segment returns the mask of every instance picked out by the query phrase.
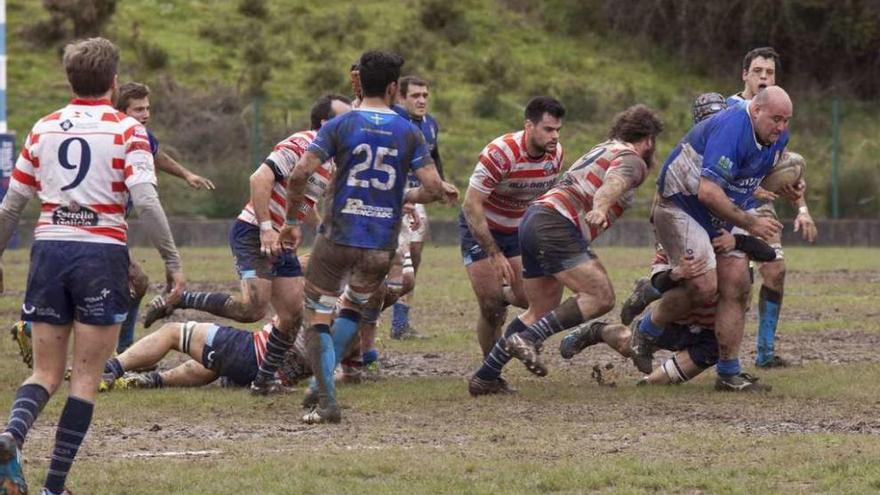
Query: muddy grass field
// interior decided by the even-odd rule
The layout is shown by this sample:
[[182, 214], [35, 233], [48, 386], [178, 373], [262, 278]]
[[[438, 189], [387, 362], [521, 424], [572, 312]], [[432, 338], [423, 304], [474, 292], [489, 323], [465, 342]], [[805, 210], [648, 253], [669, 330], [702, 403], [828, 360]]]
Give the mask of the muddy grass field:
[[[388, 317], [379, 326], [384, 378], [376, 382], [338, 388], [344, 416], [342, 425], [309, 426], [299, 423], [301, 389], [289, 395], [255, 399], [245, 391], [208, 386], [202, 389], [112, 392], [99, 397], [95, 420], [67, 484], [77, 494], [489, 493], [875, 493], [880, 491], [880, 249], [787, 249], [789, 271], [777, 352], [797, 363], [790, 369], [757, 373], [775, 388], [768, 395], [748, 396], [715, 393], [712, 371], [681, 387], [635, 388], [638, 373], [627, 362], [605, 350], [591, 349], [567, 363], [557, 356], [558, 335], [546, 344], [552, 372], [544, 379], [531, 376], [515, 361], [506, 376], [520, 392], [517, 396], [470, 398], [466, 390], [466, 376], [479, 365], [480, 355], [473, 331], [476, 306], [456, 249], [428, 247], [410, 320], [429, 340], [399, 342], [388, 339]], [[228, 249], [185, 249], [184, 259], [191, 290], [238, 290]], [[26, 472], [35, 492], [43, 480], [65, 388], [60, 390], [32, 431], [25, 452]], [[602, 248], [596, 251], [612, 276], [620, 303], [626, 296], [634, 279], [645, 272], [652, 253], [646, 249]], [[27, 266], [27, 252], [11, 251], [4, 256], [7, 292], [0, 302], [0, 312], [9, 325], [18, 317]], [[0, 414], [6, 415], [16, 387], [28, 374], [6, 334], [0, 343]], [[157, 254], [140, 248], [132, 256], [144, 261], [153, 281], [162, 280]], [[755, 310], [747, 319], [746, 370], [753, 373]], [[178, 311], [172, 319], [210, 320], [210, 315]], [[597, 367], [602, 373], [601, 381], [592, 376]]]

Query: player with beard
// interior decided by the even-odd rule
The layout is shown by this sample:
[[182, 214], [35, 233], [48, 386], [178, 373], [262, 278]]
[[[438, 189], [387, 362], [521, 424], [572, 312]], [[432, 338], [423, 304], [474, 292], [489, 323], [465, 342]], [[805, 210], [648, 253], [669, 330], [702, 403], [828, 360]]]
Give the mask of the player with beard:
[[[557, 185], [534, 201], [527, 209], [520, 226], [520, 244], [523, 255], [523, 278], [528, 310], [510, 323], [503, 338], [499, 339], [479, 370], [470, 378], [468, 390], [472, 396], [507, 392], [500, 378], [503, 367], [513, 357], [522, 361], [531, 372], [539, 376], [546, 376], [547, 370], [540, 358], [538, 350], [543, 342], [552, 335], [606, 313], [614, 307], [614, 291], [607, 273], [590, 248], [590, 243], [611, 226], [633, 202], [636, 188], [644, 181], [652, 164], [657, 137], [662, 131], [662, 123], [650, 109], [643, 105], [636, 105], [617, 115], [614, 120], [607, 141], [598, 144], [573, 164]], [[560, 304], [564, 288], [568, 289], [574, 294]]]
[[484, 148], [469, 182], [459, 221], [462, 257], [479, 306], [479, 316], [476, 330], [479, 343], [484, 357], [489, 354], [499, 337], [506, 317], [506, 306], [510, 304], [525, 308], [527, 303], [522, 285], [522, 264], [518, 232], [520, 221], [530, 202], [547, 191], [555, 184], [562, 165], [564, 153], [558, 138], [565, 110], [560, 102], [548, 96], [538, 96], [526, 104], [524, 130], [503, 135], [495, 139]]

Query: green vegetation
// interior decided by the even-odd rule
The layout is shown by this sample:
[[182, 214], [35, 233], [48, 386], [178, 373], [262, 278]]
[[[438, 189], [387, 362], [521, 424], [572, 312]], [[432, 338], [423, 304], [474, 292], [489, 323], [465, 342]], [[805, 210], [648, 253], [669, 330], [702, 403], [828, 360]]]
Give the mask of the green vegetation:
[[[714, 393], [711, 371], [682, 387], [635, 388], [636, 373], [628, 363], [596, 348], [567, 363], [554, 358], [548, 378], [537, 379], [513, 362], [506, 373], [519, 396], [472, 399], [467, 394], [464, 376], [478, 366], [479, 352], [472, 330], [477, 309], [456, 249], [427, 247], [411, 320], [431, 339], [402, 342], [387, 340], [387, 321], [379, 327], [382, 355], [407, 364], [419, 359], [451, 372], [409, 377], [402, 366], [386, 368], [396, 377], [359, 386], [340, 386], [344, 423], [337, 426], [304, 426], [298, 422], [300, 394], [254, 400], [246, 391], [211, 386], [196, 390], [120, 391], [100, 395], [94, 423], [67, 484], [76, 493], [102, 494], [373, 493], [701, 493], [874, 493], [880, 486], [880, 427], [876, 415], [880, 386], [876, 344], [879, 334], [876, 306], [859, 303], [838, 312], [841, 297], [856, 302], [880, 297], [880, 253], [876, 250], [788, 248], [789, 280], [781, 330], [780, 352], [803, 362], [799, 367], [759, 374], [775, 388], [769, 396], [743, 396]], [[182, 252], [191, 287], [236, 289], [227, 249], [187, 249]], [[61, 388], [33, 429], [25, 453], [25, 470], [34, 491], [42, 480], [66, 386]], [[598, 248], [598, 255], [609, 271], [621, 302], [635, 276], [644, 273], [652, 254], [648, 249]], [[0, 414], [8, 410], [16, 386], [28, 375], [10, 338], [0, 338]], [[5, 257], [6, 301], [20, 301], [27, 265], [24, 251], [9, 251]], [[613, 363], [616, 387], [601, 387], [589, 378], [592, 365]], [[157, 284], [161, 279], [161, 264], [152, 250], [135, 249], [134, 254]], [[755, 324], [754, 311], [748, 320], [744, 356], [748, 372]], [[18, 318], [18, 305], [0, 307], [4, 322]], [[848, 272], [837, 270], [841, 259], [862, 260]], [[178, 312], [175, 319], [211, 319], [206, 314]], [[825, 321], [824, 328], [799, 326], [804, 320]], [[547, 344], [547, 356], [554, 355], [559, 336]]]
[[[341, 2], [261, 0], [148, 0], [118, 3], [104, 33], [123, 47], [122, 80], [139, 79], [154, 87], [155, 126], [164, 146], [178, 149], [185, 165], [218, 179], [222, 189], [213, 195], [189, 192], [179, 181], [163, 180], [163, 189], [172, 213], [231, 217], [244, 201], [250, 159], [248, 130], [254, 113], [249, 95], [263, 95], [259, 157], [287, 133], [306, 127], [309, 104], [317, 96], [330, 91], [348, 94], [347, 68], [365, 47], [395, 49], [407, 58], [406, 72], [417, 72], [434, 82], [433, 110], [442, 126], [441, 146], [449, 176], [460, 186], [464, 186], [480, 150], [491, 138], [522, 126], [521, 108], [530, 96], [547, 92], [560, 98], [570, 111], [562, 139], [569, 164], [604, 136], [613, 114], [639, 101], [660, 110], [667, 124], [657, 155], [660, 161], [689, 126], [691, 98], [707, 90], [730, 94], [740, 89], [739, 58], [730, 61], [731, 72], [723, 78], [706, 77], [706, 70], [659, 48], [648, 48], [623, 34], [600, 27], [592, 13], [563, 1], [537, 6], [517, 0], [469, 0], [462, 2], [427, 0]], [[62, 104], [68, 96], [59, 60], [59, 44], [35, 40], [30, 28], [49, 18], [38, 2], [9, 1], [9, 125], [23, 136], [34, 120]], [[842, 134], [842, 213], [876, 218], [880, 205], [876, 105], [845, 100]], [[806, 91], [795, 94], [792, 148], [807, 156], [811, 189], [810, 202], [818, 218], [829, 212], [830, 156], [830, 102], [824, 92]], [[182, 120], [179, 115], [204, 110], [206, 98], [234, 96], [216, 118]], [[629, 214], [645, 215], [652, 192], [651, 181], [639, 191], [640, 207]], [[782, 72], [780, 84], [799, 77], [793, 65]], [[238, 121], [240, 125], [219, 129], [216, 122]]]

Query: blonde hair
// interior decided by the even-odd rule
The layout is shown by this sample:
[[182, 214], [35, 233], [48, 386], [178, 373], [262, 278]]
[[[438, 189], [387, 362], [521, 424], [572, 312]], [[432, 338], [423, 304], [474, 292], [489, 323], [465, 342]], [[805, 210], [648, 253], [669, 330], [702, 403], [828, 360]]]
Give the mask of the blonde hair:
[[69, 82], [74, 93], [79, 96], [86, 97], [96, 97], [104, 94], [111, 88], [117, 72], [119, 57], [119, 50], [113, 43], [106, 39], [98, 37], [73, 42], [65, 46], [63, 58], [63, 65]]

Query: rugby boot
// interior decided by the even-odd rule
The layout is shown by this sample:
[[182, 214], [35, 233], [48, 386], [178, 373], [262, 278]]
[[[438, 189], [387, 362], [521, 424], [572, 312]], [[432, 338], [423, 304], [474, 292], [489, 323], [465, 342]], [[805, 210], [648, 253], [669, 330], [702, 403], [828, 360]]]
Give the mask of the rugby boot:
[[168, 304], [164, 297], [160, 295], [155, 297], [148, 305], [147, 311], [144, 318], [144, 327], [148, 328], [157, 320], [166, 318], [172, 314], [174, 310], [174, 306]]
[[54, 494], [44, 487], [39, 493], [39, 495], [74, 495], [71, 491], [66, 488], [59, 494]]
[[112, 388], [116, 390], [133, 389], [147, 389], [160, 388], [161, 378], [158, 371], [153, 371], [145, 373], [128, 372], [113, 382]]
[[311, 369], [298, 349], [293, 348], [285, 354], [284, 360], [279, 368], [277, 373], [283, 386], [288, 387], [294, 387], [300, 380], [308, 378], [312, 375]]
[[636, 318], [630, 324], [631, 336], [631, 359], [636, 368], [642, 373], [649, 374], [653, 371], [653, 355], [657, 348], [650, 337], [639, 331], [639, 326], [640, 318]]
[[641, 277], [636, 282], [634, 286], [633, 291], [630, 295], [624, 302], [621, 309], [620, 317], [621, 321], [624, 325], [628, 325], [639, 315], [645, 310], [650, 303], [660, 298], [661, 294], [651, 286], [651, 281], [649, 277]]
[[545, 377], [548, 373], [547, 368], [540, 357], [539, 351], [536, 346], [523, 338], [518, 334], [514, 334], [503, 339], [505, 351], [513, 357], [521, 361], [529, 371], [537, 376]]
[[18, 345], [20, 355], [23, 361], [29, 368], [33, 368], [33, 354], [31, 334], [31, 326], [30, 322], [18, 321], [11, 327], [10, 331], [12, 338]]
[[772, 386], [758, 383], [758, 378], [745, 372], [735, 375], [726, 376], [718, 375], [716, 379], [715, 390], [719, 391], [738, 392], [771, 392]]
[[250, 389], [251, 395], [258, 396], [264, 396], [276, 394], [284, 392], [284, 388], [281, 382], [273, 376], [270, 376], [263, 373], [258, 373], [250, 385]]
[[305, 391], [301, 404], [304, 409], [314, 409], [319, 404], [319, 399], [318, 392], [316, 388], [308, 387]]
[[781, 368], [791, 367], [791, 362], [779, 356], [774, 355], [771, 359], [764, 362], [755, 362], [756, 367], [764, 369]]
[[7, 432], [0, 435], [0, 493], [5, 494], [28, 494], [28, 488], [22, 470], [20, 450], [13, 436]]
[[468, 381], [468, 392], [473, 398], [482, 395], [492, 395], [497, 394], [508, 395], [517, 393], [517, 391], [509, 386], [505, 379], [500, 377], [494, 380], [485, 380], [481, 379], [474, 374]]
[[307, 424], [317, 424], [332, 423], [336, 424], [341, 422], [341, 411], [338, 405], [335, 401], [329, 402], [325, 405], [319, 405], [314, 407], [306, 414], [302, 417], [302, 421]]
[[559, 350], [561, 356], [565, 359], [570, 359], [587, 347], [603, 342], [602, 337], [602, 330], [609, 324], [605, 321], [597, 320], [581, 326], [570, 332], [561, 340]]

